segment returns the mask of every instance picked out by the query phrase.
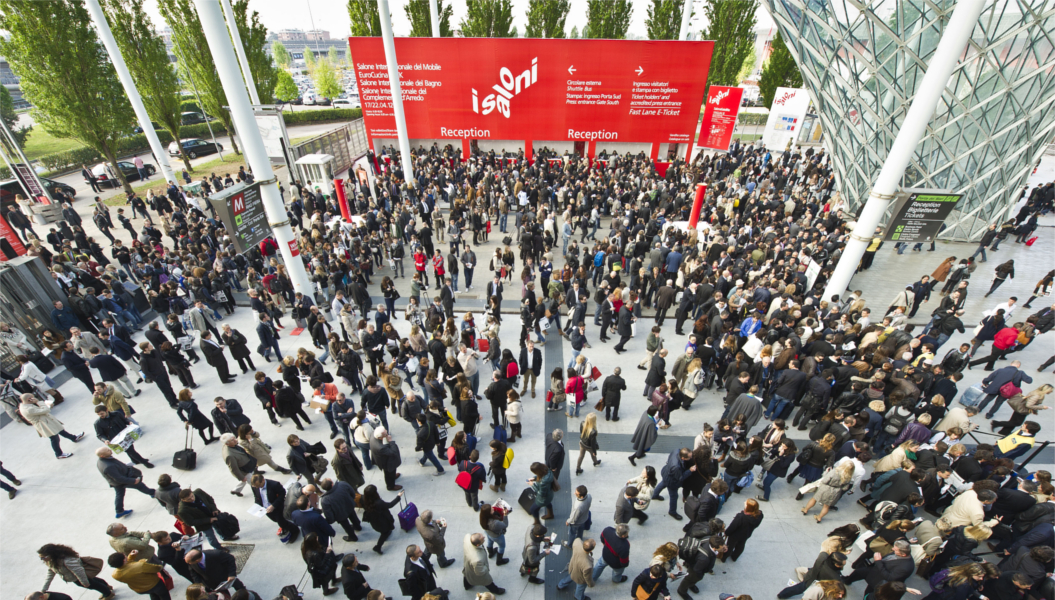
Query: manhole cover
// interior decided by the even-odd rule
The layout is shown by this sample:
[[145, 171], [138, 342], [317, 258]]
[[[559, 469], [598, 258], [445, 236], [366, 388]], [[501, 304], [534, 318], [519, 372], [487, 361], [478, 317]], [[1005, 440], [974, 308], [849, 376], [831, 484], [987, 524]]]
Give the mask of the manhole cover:
[[255, 544], [222, 543], [222, 545], [236, 559], [236, 572], [240, 574], [248, 561], [255, 547]]

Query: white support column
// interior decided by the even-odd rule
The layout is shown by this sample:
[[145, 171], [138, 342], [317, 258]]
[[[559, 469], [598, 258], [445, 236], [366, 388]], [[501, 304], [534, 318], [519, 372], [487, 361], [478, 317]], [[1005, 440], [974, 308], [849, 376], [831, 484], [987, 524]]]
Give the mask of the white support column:
[[232, 118], [240, 137], [245, 158], [257, 180], [261, 182], [260, 192], [269, 224], [273, 231], [290, 278], [296, 291], [309, 296], [313, 294], [313, 288], [304, 267], [302, 259], [292, 253], [291, 244], [296, 242], [270, 161], [265, 150], [234, 52], [218, 0], [195, 0], [195, 4], [207, 42], [212, 53], [217, 72], [227, 97]]
[[243, 44], [232, 7], [229, 0], [221, 0], [221, 4], [226, 18], [227, 24], [234, 46], [250, 98], [254, 105], [260, 105], [260, 101], [254, 79], [246, 57]]
[[693, 7], [693, 0], [684, 0], [684, 5], [678, 40], [687, 40], [690, 29], [690, 23]]
[[109, 55], [111, 61], [124, 88], [141, 127], [162, 173], [168, 182], [178, 184], [176, 177], [168, 160], [166, 149], [162, 145], [153, 126], [140, 94], [129, 71], [103, 12], [98, 0], [87, 0], [86, 4], [100, 38]]
[[986, 0], [962, 0], [957, 3], [924, 75], [918, 86], [911, 105], [872, 189], [869, 197], [823, 295], [825, 299], [842, 294], [848, 287], [861, 259], [889, 205], [897, 193], [901, 180], [918, 144], [922, 138], [952, 74], [975, 28]]
[[398, 140], [405, 180], [411, 187], [416, 187], [416, 181], [414, 175], [401, 92], [401, 85], [388, 0], [377, 0], [380, 18], [384, 48], [389, 75], [394, 115], [396, 123]]
[[429, 0], [432, 37], [441, 37], [440, 26], [440, 20], [437, 2], [437, 0]]

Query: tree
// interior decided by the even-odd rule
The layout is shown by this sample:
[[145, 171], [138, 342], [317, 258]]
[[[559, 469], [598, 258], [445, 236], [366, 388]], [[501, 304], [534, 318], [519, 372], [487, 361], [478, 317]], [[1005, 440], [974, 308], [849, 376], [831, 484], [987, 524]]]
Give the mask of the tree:
[[679, 38], [681, 21], [684, 7], [684, 0], [652, 0], [647, 10], [646, 25], [649, 39], [658, 40], [675, 40]]
[[273, 91], [277, 82], [277, 69], [272, 58], [266, 51], [268, 30], [259, 22], [259, 15], [255, 10], [250, 14], [248, 6], [250, 0], [236, 0], [232, 7], [246, 56], [247, 61], [257, 89], [257, 94], [262, 104], [270, 104], [273, 100]]
[[[431, 16], [429, 6], [429, 0], [409, 0], [405, 7], [406, 14], [411, 24], [410, 37], [430, 37], [434, 34], [431, 30]], [[440, 27], [440, 37], [453, 37], [453, 31], [450, 25], [453, 9], [451, 5], [444, 5], [443, 0], [437, 0], [437, 8], [439, 15]]]
[[530, 0], [527, 12], [527, 23], [525, 31], [525, 37], [532, 38], [565, 38], [565, 24], [570, 8], [570, 0]]
[[[112, 32], [150, 118], [168, 132], [174, 140], [180, 140], [181, 112], [180, 84], [169, 60], [169, 56], [163, 39], [155, 33], [153, 25], [143, 8], [144, 0], [105, 0], [101, 3]], [[193, 172], [192, 166], [180, 147], [181, 157], [187, 170]]]
[[280, 67], [284, 69], [289, 68], [292, 63], [292, 59], [284, 44], [278, 41], [274, 41], [272, 44], [272, 53], [275, 63]]
[[[286, 70], [280, 70], [277, 77], [277, 83], [274, 92], [274, 97], [284, 103], [288, 103], [297, 98], [300, 94], [299, 90], [291, 75]], [[291, 112], [293, 111], [292, 104], [290, 104]]]
[[574, 26], [569, 34], [569, 39], [576, 39], [580, 38], [580, 34], [579, 30], [577, 26]]
[[735, 86], [739, 83], [738, 75], [746, 58], [754, 51], [754, 47], [757, 4], [757, 0], [704, 0], [704, 15], [709, 25], [702, 33], [702, 39], [715, 41], [708, 78], [708, 85]]
[[172, 38], [182, 80], [193, 81], [200, 95], [203, 108], [207, 114], [219, 120], [229, 138], [234, 152], [240, 154], [234, 135], [234, 129], [228, 106], [227, 98], [215, 67], [213, 59], [198, 16], [191, 0], [158, 0], [158, 7], [160, 12], [172, 31]]
[[631, 21], [632, 5], [632, 0], [587, 0], [587, 24], [583, 32], [583, 37], [593, 39], [625, 39]]
[[309, 75], [311, 75], [316, 67], [316, 58], [314, 54], [314, 51], [307, 47], [305, 47], [303, 51], [303, 55], [305, 63], [305, 67]]
[[771, 107], [777, 88], [782, 87], [797, 88], [802, 86], [803, 80], [799, 70], [779, 31], [771, 43], [771, 51], [769, 57], [763, 65], [759, 81], [759, 86], [764, 106]]
[[466, 14], [460, 24], [462, 35], [466, 37], [515, 37], [515, 31], [512, 27], [512, 0], [466, 0]]
[[124, 90], [91, 24], [91, 19], [82, 0], [62, 0], [47, 2], [27, 2], [15, 0], [0, 0], [0, 28], [9, 34], [0, 38], [0, 52], [20, 78], [22, 91], [34, 106], [33, 117], [44, 130], [57, 137], [76, 139], [105, 157], [128, 191], [130, 187], [116, 164], [117, 143], [133, 128], [134, 116]]
[[329, 58], [324, 56], [319, 58], [315, 66], [312, 76], [315, 87], [316, 94], [319, 96], [332, 99], [337, 98], [342, 91], [337, 77], [335, 69]]
[[[0, 117], [11, 133], [19, 147], [24, 148], [29, 133], [32, 129], [32, 126], [18, 127], [19, 117], [14, 108], [14, 100], [5, 86], [0, 85]], [[13, 152], [13, 148], [10, 149], [6, 136], [0, 139], [9, 153]]]
[[381, 31], [380, 16], [376, 0], [348, 0], [347, 7], [351, 23], [351, 36], [381, 36]]
[[747, 55], [736, 78], [738, 83], [750, 77], [754, 70], [757, 60], [757, 55], [752, 46], [752, 51]]

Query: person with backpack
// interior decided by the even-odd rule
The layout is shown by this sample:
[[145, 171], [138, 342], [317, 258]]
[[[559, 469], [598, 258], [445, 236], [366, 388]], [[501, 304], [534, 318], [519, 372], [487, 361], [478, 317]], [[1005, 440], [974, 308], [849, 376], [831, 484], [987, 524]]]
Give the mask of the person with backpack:
[[431, 462], [437, 469], [436, 475], [443, 475], [445, 471], [442, 466], [434, 451], [439, 439], [439, 431], [435, 423], [429, 422], [425, 413], [420, 412], [414, 417], [418, 426], [416, 437], [417, 446], [414, 450], [422, 452], [422, 456], [418, 461], [421, 466], [425, 466], [426, 461]]
[[479, 451], [474, 449], [469, 452], [468, 459], [459, 461], [457, 465], [459, 473], [454, 482], [464, 491], [467, 504], [475, 511], [480, 511], [479, 492], [482, 488], [487, 476], [486, 468], [479, 461]]
[[712, 571], [717, 560], [719, 553], [725, 552], [727, 548], [721, 535], [713, 535], [708, 539], [706, 544], [700, 544], [688, 550], [683, 554], [679, 547], [679, 556], [684, 562], [688, 573], [677, 589], [678, 596], [684, 600], [693, 600], [688, 592], [700, 593], [697, 583], [708, 573]]
[[873, 445], [877, 458], [882, 458], [893, 448], [893, 444], [907, 424], [915, 419], [914, 410], [916, 404], [911, 398], [906, 398], [901, 391], [893, 391], [888, 398], [893, 407], [885, 413], [883, 423]]
[[1014, 260], [1012, 259], [996, 267], [992, 284], [990, 290], [986, 293], [984, 297], [988, 297], [1008, 279], [1014, 279]]

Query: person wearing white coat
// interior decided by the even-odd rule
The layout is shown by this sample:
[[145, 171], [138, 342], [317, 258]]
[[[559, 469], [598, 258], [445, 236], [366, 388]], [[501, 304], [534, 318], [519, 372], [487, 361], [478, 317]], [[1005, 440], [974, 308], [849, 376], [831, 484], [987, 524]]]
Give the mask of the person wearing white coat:
[[59, 435], [77, 443], [85, 436], [83, 432], [75, 436], [65, 431], [63, 423], [51, 415], [51, 408], [40, 402], [31, 394], [26, 393], [21, 396], [20, 414], [35, 428], [39, 436], [49, 438], [57, 459], [69, 458], [73, 453], [64, 453], [60, 446]]

